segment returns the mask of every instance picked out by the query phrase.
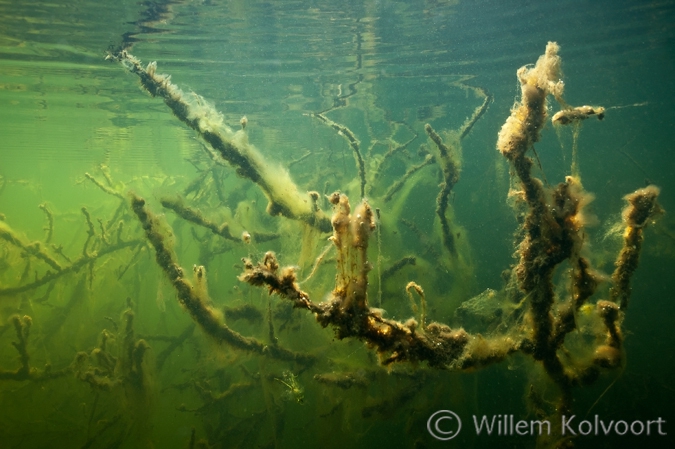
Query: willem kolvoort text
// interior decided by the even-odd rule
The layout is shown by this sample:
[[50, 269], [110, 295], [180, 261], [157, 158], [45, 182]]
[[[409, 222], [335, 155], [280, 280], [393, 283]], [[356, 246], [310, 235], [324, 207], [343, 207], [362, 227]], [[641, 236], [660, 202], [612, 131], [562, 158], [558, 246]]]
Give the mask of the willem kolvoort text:
[[[631, 422], [624, 420], [602, 420], [596, 414], [592, 420], [576, 420], [576, 414], [568, 417], [563, 415], [561, 425], [561, 434], [570, 436], [585, 435], [643, 435], [656, 435], [663, 436], [667, 435], [663, 425], [667, 422], [661, 418], [653, 420], [635, 420]], [[473, 421], [477, 435], [499, 436], [520, 435], [532, 435], [551, 434], [551, 423], [547, 420], [515, 420], [513, 415], [494, 415], [490, 417], [484, 415], [480, 418], [473, 414]]]

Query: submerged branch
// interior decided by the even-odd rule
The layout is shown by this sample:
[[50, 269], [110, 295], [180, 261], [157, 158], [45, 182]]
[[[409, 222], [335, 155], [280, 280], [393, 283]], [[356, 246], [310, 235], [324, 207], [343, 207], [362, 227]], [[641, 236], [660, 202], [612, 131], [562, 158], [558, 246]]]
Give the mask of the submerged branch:
[[314, 113], [309, 115], [317, 118], [328, 126], [337, 131], [338, 135], [339, 135], [346, 139], [355, 156], [360, 180], [360, 191], [361, 199], [365, 197], [366, 176], [365, 169], [365, 163], [360, 148], [360, 143], [352, 131], [347, 127], [331, 120], [324, 115], [324, 113]]
[[22, 317], [15, 315], [9, 318], [16, 332], [17, 341], [13, 341], [12, 344], [19, 354], [19, 358], [21, 366], [14, 370], [5, 370], [0, 367], [0, 380], [12, 380], [16, 381], [56, 379], [64, 376], [72, 371], [71, 365], [61, 370], [52, 370], [51, 364], [47, 364], [43, 370], [39, 370], [30, 366], [30, 355], [28, 352], [28, 341], [32, 324], [32, 318], [26, 315]]
[[327, 300], [318, 304], [312, 302], [308, 294], [298, 287], [294, 267], [280, 268], [274, 253], [268, 251], [262, 261], [256, 264], [244, 258], [244, 270], [239, 279], [252, 285], [268, 287], [269, 292], [291, 301], [295, 308], [310, 310], [323, 327], [332, 326], [338, 339], [355, 338], [363, 341], [377, 349], [383, 365], [399, 362], [427, 362], [431, 367], [445, 369], [449, 368], [466, 369], [500, 361], [510, 353], [519, 349], [520, 343], [514, 339], [499, 337], [493, 340], [480, 339], [481, 345], [476, 347], [473, 342], [477, 339], [462, 329], [453, 329], [443, 324], [433, 322], [421, 328], [415, 319], [410, 319], [404, 323], [383, 318], [380, 310], [370, 308], [367, 303], [367, 274], [371, 267], [366, 256], [368, 238], [374, 227], [372, 212], [365, 201], [352, 213], [346, 196], [335, 193], [330, 198], [336, 209], [332, 220], [334, 233], [331, 238], [338, 250], [336, 286]]
[[414, 165], [409, 168], [404, 175], [395, 181], [388, 189], [385, 194], [383, 198], [383, 202], [387, 202], [391, 200], [394, 195], [404, 186], [407, 180], [420, 170], [426, 166], [431, 164], [435, 162], [432, 155], [428, 154], [425, 158], [420, 164]]
[[[131, 193], [131, 203], [132, 209], [140, 221], [147, 238], [155, 249], [157, 263], [167, 276], [176, 292], [178, 300], [204, 332], [219, 342], [223, 342], [238, 349], [259, 354], [265, 354], [278, 359], [310, 364], [315, 358], [307, 354], [296, 353], [278, 346], [268, 346], [253, 338], [243, 336], [223, 323], [218, 312], [208, 305], [208, 300], [204, 288], [196, 288], [190, 281], [185, 278], [183, 269], [179, 265], [176, 255], [169, 243], [166, 233], [163, 229], [157, 217], [148, 210], [144, 199]], [[204, 272], [199, 270], [200, 278]]]
[[209, 229], [213, 233], [231, 241], [241, 241], [231, 234], [228, 223], [223, 223], [219, 226], [202, 215], [201, 211], [185, 205], [181, 197], [176, 197], [174, 198], [162, 198], [161, 201], [162, 206], [173, 211], [179, 216], [187, 221]]
[[455, 237], [450, 227], [450, 223], [446, 215], [449, 204], [449, 196], [454, 186], [459, 179], [459, 166], [455, 158], [452, 148], [444, 144], [441, 138], [429, 124], [425, 124], [425, 130], [428, 135], [435, 144], [439, 152], [438, 162], [441, 167], [443, 177], [443, 181], [440, 186], [441, 188], [436, 201], [437, 205], [436, 212], [440, 220], [443, 238], [443, 243], [446, 248], [453, 257], [457, 255], [457, 251], [455, 243]]
[[[21, 249], [26, 253], [39, 259], [46, 263], [54, 269], [58, 271], [62, 270], [61, 265], [50, 255], [44, 250], [38, 241], [31, 243], [25, 243], [19, 235], [10, 228], [7, 224], [0, 220], [0, 239], [4, 240], [18, 248]], [[4, 290], [0, 289], [0, 293]]]
[[104, 256], [125, 248], [133, 247], [144, 243], [139, 240], [132, 240], [130, 241], [123, 241], [104, 247], [97, 252], [91, 253], [83, 254], [71, 264], [56, 272], [48, 271], [41, 277], [30, 283], [15, 287], [0, 288], [0, 297], [7, 296], [31, 290], [37, 288], [63, 276], [70, 273], [77, 272], [83, 267], [91, 263]]
[[300, 193], [287, 172], [266, 162], [260, 153], [249, 143], [245, 130], [234, 132], [224, 124], [222, 115], [197, 94], [187, 95], [169, 80], [171, 76], [156, 74], [157, 65], [153, 62], [144, 69], [137, 58], [123, 50], [107, 57], [119, 62], [131, 72], [138, 76], [144, 89], [153, 96], [161, 97], [177, 118], [199, 134], [202, 139], [207, 143], [226, 161], [235, 168], [238, 175], [254, 182], [262, 189], [269, 201], [267, 210], [270, 215], [282, 215], [289, 218], [303, 221], [325, 232], [330, 230], [329, 220], [322, 211], [312, 208], [308, 197]]

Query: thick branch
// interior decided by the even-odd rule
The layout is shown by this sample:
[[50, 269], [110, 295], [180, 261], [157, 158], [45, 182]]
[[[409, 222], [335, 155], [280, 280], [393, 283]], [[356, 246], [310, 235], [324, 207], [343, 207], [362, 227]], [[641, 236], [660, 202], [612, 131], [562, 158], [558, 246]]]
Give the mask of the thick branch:
[[326, 232], [330, 230], [330, 223], [322, 211], [313, 209], [307, 196], [300, 193], [288, 174], [283, 169], [271, 165], [265, 161], [260, 153], [249, 143], [244, 130], [235, 133], [224, 124], [222, 116], [201, 97], [195, 94], [191, 96], [184, 94], [177, 86], [170, 82], [170, 76], [157, 74], [154, 62], [143, 68], [138, 59], [124, 51], [108, 57], [120, 62], [130, 71], [139, 77], [142, 85], [151, 95], [161, 97], [177, 118], [194, 130], [226, 161], [236, 169], [237, 174], [258, 184], [268, 198], [269, 202], [267, 210], [270, 215], [282, 215], [288, 218], [301, 220]]
[[261, 354], [265, 353], [277, 359], [290, 360], [307, 363], [312, 361], [314, 357], [304, 354], [297, 353], [278, 347], [270, 348], [253, 338], [245, 337], [231, 329], [219, 319], [218, 313], [207, 304], [206, 293], [203, 288], [195, 288], [191, 282], [184, 277], [184, 273], [178, 262], [176, 255], [172, 249], [157, 217], [146, 209], [145, 200], [131, 193], [131, 203], [132, 209], [141, 223], [147, 238], [155, 249], [157, 262], [169, 279], [175, 290], [179, 301], [186, 309], [194, 320], [204, 332], [219, 342], [224, 342], [238, 349]]
[[294, 307], [309, 310], [323, 327], [332, 326], [338, 339], [353, 338], [361, 340], [376, 348], [384, 365], [403, 361], [418, 362], [427, 361], [431, 367], [466, 369], [497, 362], [519, 348], [519, 342], [504, 337], [489, 341], [481, 338], [481, 345], [473, 344], [476, 339], [461, 328], [454, 330], [445, 325], [434, 322], [419, 330], [417, 321], [410, 319], [404, 323], [383, 318], [380, 310], [367, 307], [367, 274], [370, 268], [366, 255], [368, 237], [373, 229], [372, 212], [365, 201], [352, 213], [346, 196], [335, 193], [330, 198], [336, 209], [332, 220], [334, 231], [332, 239], [338, 251], [336, 285], [328, 300], [318, 304], [311, 301], [308, 294], [299, 289], [293, 267], [280, 268], [274, 253], [268, 252], [261, 263], [255, 264], [245, 259], [245, 269], [239, 279], [255, 286], [266, 286], [269, 291], [293, 302]]

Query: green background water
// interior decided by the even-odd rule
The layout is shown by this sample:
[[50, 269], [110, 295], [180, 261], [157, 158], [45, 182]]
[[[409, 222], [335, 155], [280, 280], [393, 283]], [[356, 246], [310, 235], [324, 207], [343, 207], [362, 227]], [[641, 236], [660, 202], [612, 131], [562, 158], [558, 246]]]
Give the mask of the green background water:
[[[87, 172], [103, 182], [106, 168], [116, 190], [144, 195], [153, 210], [164, 213], [158, 198], [181, 191], [208, 165], [197, 136], [174, 118], [164, 104], [139, 89], [137, 78], [105, 59], [106, 51], [123, 45], [144, 62], [153, 61], [185, 91], [193, 90], [212, 102], [233, 128], [245, 114], [249, 139], [269, 159], [287, 167], [302, 190], [343, 191], [358, 199], [356, 163], [344, 139], [308, 114], [329, 109], [337, 98], [348, 96], [347, 105], [326, 115], [351, 129], [361, 142], [369, 170], [389, 149], [418, 136], [386, 164], [372, 184], [372, 201], [383, 213], [382, 270], [407, 254], [420, 259], [385, 283], [382, 305], [395, 320], [411, 316], [403, 286], [412, 279], [427, 289], [431, 319], [459, 326], [454, 311], [460, 303], [488, 288], [502, 288], [501, 272], [511, 264], [517, 220], [507, 202], [508, 168], [495, 150], [496, 136], [519, 93], [515, 70], [536, 60], [549, 40], [560, 43], [568, 103], [609, 107], [606, 120], [583, 123], [578, 143], [583, 186], [597, 196], [592, 208], [600, 223], [590, 229], [590, 252], [599, 269], [608, 274], [621, 241], [603, 236], [619, 219], [623, 196], [650, 181], [662, 187], [661, 205], [673, 211], [674, 71], [674, 2], [452, 2], [438, 1], [292, 2], [56, 2], [0, 2], [0, 214], [25, 241], [45, 241], [46, 214], [37, 207], [44, 202], [54, 215], [53, 240], [74, 261], [82, 251], [88, 229], [80, 208], [87, 206], [99, 235], [98, 219], [108, 222], [121, 202], [98, 188], [83, 175]], [[426, 431], [426, 418], [440, 408], [456, 410], [469, 426], [471, 414], [529, 416], [523, 395], [538, 377], [536, 366], [518, 357], [475, 373], [436, 372], [423, 366], [380, 369], [373, 354], [359, 342], [335, 340], [308, 315], [272, 298], [273, 322], [282, 345], [320, 356], [320, 363], [305, 368], [248, 355], [212, 342], [197, 329], [158, 367], [158, 355], [192, 323], [154, 262], [150, 248], [117, 252], [45, 286], [20, 294], [0, 296], [0, 368], [13, 371], [18, 365], [14, 329], [7, 319], [14, 314], [31, 315], [30, 366], [65, 369], [78, 351], [91, 352], [99, 343], [102, 330], [122, 325], [127, 296], [133, 300], [135, 334], [149, 341], [148, 390], [140, 399], [123, 388], [100, 392], [71, 374], [48, 382], [0, 380], [0, 447], [188, 447], [191, 432], [216, 447], [362, 447], [380, 443], [395, 447], [534, 447], [533, 438], [472, 436], [468, 430], [450, 443], [438, 443]], [[582, 417], [589, 409], [606, 419], [673, 419], [673, 384], [675, 229], [668, 213], [648, 232], [625, 323], [626, 367], [587, 388], [575, 390], [575, 411]], [[303, 279], [325, 245], [325, 235], [312, 235], [296, 222], [265, 215], [266, 200], [256, 186], [225, 168], [217, 170], [225, 198], [215, 198], [213, 180], [200, 203], [215, 221], [230, 221], [234, 230], [278, 232], [281, 238], [269, 243], [208, 242], [225, 252], [209, 258], [191, 234], [192, 227], [166, 211], [166, 221], [174, 227], [177, 253], [184, 267], [206, 264], [211, 298], [217, 308], [254, 304], [263, 318], [227, 322], [244, 335], [266, 340], [268, 294], [239, 284], [240, 258], [274, 249], [284, 264], [299, 264]], [[466, 85], [482, 87], [495, 99], [462, 145], [462, 174], [452, 193], [453, 218], [467, 253], [467, 266], [453, 271], [443, 264], [438, 222], [434, 212], [439, 176], [435, 164], [420, 171], [404, 201], [378, 204], [383, 191], [411, 165], [422, 161], [420, 146], [429, 144], [422, 127], [429, 122], [438, 130], [456, 130], [483, 100], [458, 83], [467, 78]], [[570, 172], [572, 137], [568, 129], [559, 136], [549, 124], [536, 148], [546, 179], [554, 185]], [[0, 289], [25, 284], [43, 275], [49, 267], [25, 256], [12, 245], [0, 241]], [[577, 447], [669, 446], [670, 437], [578, 438]], [[362, 372], [369, 385], [344, 390], [315, 382], [315, 373]], [[305, 287], [317, 302], [332, 290], [333, 272], [329, 261]], [[280, 379], [284, 370], [294, 371], [305, 391], [304, 405], [286, 399]], [[242, 381], [253, 387], [211, 406], [213, 396]], [[131, 215], [124, 215], [126, 240], [143, 238]], [[401, 217], [413, 222], [421, 237], [401, 222]], [[123, 346], [121, 333], [114, 338], [113, 352]], [[371, 301], [378, 290], [372, 278]], [[197, 228], [199, 238], [213, 238]]]

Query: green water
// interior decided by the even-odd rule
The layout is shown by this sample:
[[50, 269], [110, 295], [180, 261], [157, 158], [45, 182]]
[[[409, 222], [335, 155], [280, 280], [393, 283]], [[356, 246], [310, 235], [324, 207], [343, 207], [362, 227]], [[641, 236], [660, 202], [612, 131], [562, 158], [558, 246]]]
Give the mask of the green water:
[[[567, 103], [607, 107], [605, 120], [586, 119], [578, 135], [578, 160], [584, 188], [595, 195], [583, 253], [606, 279], [589, 303], [608, 298], [613, 263], [621, 247], [621, 231], [612, 233], [624, 205], [623, 196], [652, 182], [663, 190], [658, 201], [667, 212], [645, 230], [645, 240], [623, 328], [625, 357], [620, 369], [605, 370], [593, 385], [573, 388], [575, 419], [666, 421], [663, 435], [581, 436], [573, 440], [576, 447], [670, 447], [675, 397], [673, 382], [675, 232], [673, 190], [675, 4], [671, 2], [563, 2], [344, 1], [198, 1], [139, 3], [125, 0], [115, 3], [0, 1], [0, 230], [18, 239], [0, 238], [0, 448], [371, 447], [536, 447], [533, 435], [476, 435], [472, 416], [514, 415], [516, 421], [536, 419], [533, 390], [553, 407], [558, 390], [531, 356], [519, 353], [487, 367], [466, 372], [428, 368], [427, 363], [380, 365], [375, 349], [355, 339], [338, 340], [330, 328], [323, 329], [309, 313], [236, 279], [243, 269], [242, 256], [258, 260], [268, 250], [275, 251], [281, 264], [297, 266], [298, 280], [307, 279], [330, 237], [295, 219], [268, 215], [264, 191], [227, 164], [213, 163], [197, 134], [174, 117], [165, 103], [141, 90], [138, 77], [104, 57], [123, 48], [146, 63], [153, 61], [185, 92], [195, 92], [213, 104], [235, 131], [244, 115], [248, 139], [275, 170], [287, 170], [300, 192], [319, 191], [319, 207], [330, 215], [333, 209], [324, 196], [340, 190], [356, 205], [360, 195], [358, 163], [346, 137], [311, 114], [320, 113], [356, 136], [364, 163], [367, 198], [382, 216], [370, 240], [369, 304], [386, 310], [386, 318], [403, 321], [414, 315], [404, 286], [412, 280], [425, 289], [428, 319], [487, 336], [497, 335], [506, 314], [501, 298], [520, 238], [518, 215], [507, 198], [510, 185], [509, 165], [495, 148], [498, 134], [520, 92], [516, 69], [536, 62], [549, 40], [560, 43]], [[129, 191], [141, 196], [160, 218], [189, 280], [195, 264], [205, 266], [211, 308], [238, 334], [307, 355], [309, 362], [289, 362], [215, 341], [191, 320], [161, 268], [127, 199]], [[427, 122], [448, 142], [487, 97], [490, 105], [455, 151], [462, 167], [446, 211], [456, 248], [454, 257], [444, 245], [435, 202], [443, 179], [437, 162], [422, 167], [386, 202], [386, 191], [410, 169], [438, 151], [423, 129]], [[573, 130], [557, 130], [548, 122], [537, 145], [534, 175], [553, 187], [571, 173]], [[160, 199], [178, 194], [217, 225], [227, 221], [234, 239], [224, 239], [162, 207]], [[317, 304], [328, 297], [335, 286], [335, 248], [301, 286]], [[464, 422], [460, 435], [441, 442], [429, 435], [427, 419], [442, 408], [456, 412]], [[582, 363], [592, 342], [582, 325], [568, 337], [569, 351], [559, 357]], [[556, 294], [561, 302], [570, 297], [569, 264], [562, 263], [555, 274]], [[276, 234], [274, 240], [243, 242], [243, 232]], [[49, 265], [27, 246], [34, 242], [59, 266]], [[406, 257], [416, 259], [396, 271], [390, 269]], [[352, 383], [321, 382], [332, 376]]]

